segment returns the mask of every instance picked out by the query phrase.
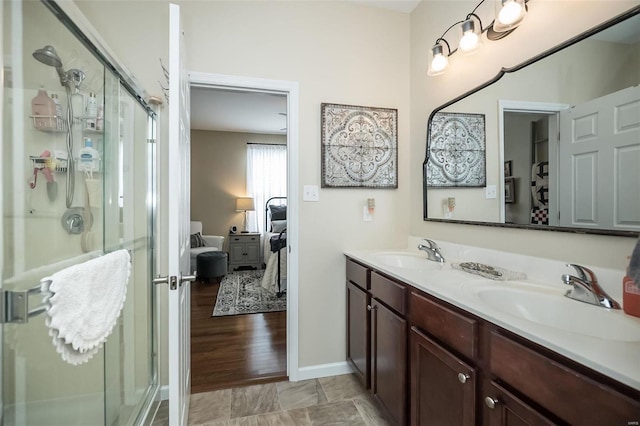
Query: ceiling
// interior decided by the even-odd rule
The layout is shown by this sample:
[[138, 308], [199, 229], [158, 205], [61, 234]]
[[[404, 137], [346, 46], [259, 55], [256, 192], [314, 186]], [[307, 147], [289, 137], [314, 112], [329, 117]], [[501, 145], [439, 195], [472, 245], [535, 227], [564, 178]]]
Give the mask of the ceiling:
[[[199, 130], [238, 132], [270, 134], [286, 134], [286, 119], [287, 103], [285, 95], [242, 91], [235, 91], [209, 88], [191, 87], [191, 129]], [[382, 8], [404, 13], [411, 13], [421, 0], [347, 0], [355, 3], [367, 6]]]
[[286, 134], [286, 122], [287, 100], [285, 95], [268, 93], [241, 91], [235, 91], [207, 88], [191, 87], [191, 128], [197, 130], [240, 132], [270, 134]]

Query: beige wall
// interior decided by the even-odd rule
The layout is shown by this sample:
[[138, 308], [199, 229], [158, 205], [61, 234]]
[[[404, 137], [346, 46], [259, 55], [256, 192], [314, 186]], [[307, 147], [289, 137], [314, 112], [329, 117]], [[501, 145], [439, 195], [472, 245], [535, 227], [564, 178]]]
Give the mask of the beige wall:
[[286, 135], [255, 134], [234, 132], [222, 132], [198, 130], [192, 130], [191, 135], [191, 219], [203, 221], [203, 234], [208, 235], [219, 235], [226, 236], [231, 226], [236, 225], [239, 230], [242, 226], [243, 214], [235, 211], [235, 197], [246, 196], [246, 165], [247, 143], [286, 144]]
[[[189, 1], [181, 3], [187, 48], [188, 68], [194, 71], [294, 81], [299, 82], [299, 156], [296, 160], [300, 170], [299, 197], [305, 184], [320, 185], [320, 103], [327, 102], [397, 108], [399, 120], [399, 190], [349, 189], [320, 189], [320, 202], [303, 202], [300, 207], [299, 288], [299, 363], [301, 367], [343, 361], [345, 357], [345, 335], [344, 248], [404, 247], [408, 233], [409, 142], [409, 15], [343, 2], [286, 2]], [[81, 1], [79, 6], [112, 47], [151, 93], [159, 93], [157, 81], [163, 79], [158, 60], [161, 56], [166, 64], [167, 23], [166, 2], [131, 1], [127, 2]], [[362, 221], [362, 208], [369, 197], [377, 199], [374, 222]]]
[[[446, 74], [434, 77], [426, 77], [428, 49], [447, 26], [466, 15], [478, 3], [474, 1], [423, 1], [411, 15], [411, 159], [411, 220], [410, 233], [414, 235], [519, 253], [619, 269], [625, 268], [635, 240], [631, 238], [585, 235], [539, 231], [507, 229], [480, 226], [425, 222], [422, 217], [422, 167], [426, 146], [426, 126], [428, 117], [432, 110], [449, 100], [464, 93], [496, 75], [501, 67], [511, 67], [638, 4], [638, 1], [565, 1], [537, 1], [529, 3], [529, 14], [521, 26], [508, 37], [500, 41], [485, 43], [481, 51], [472, 56], [453, 55]], [[500, 165], [487, 163], [488, 174], [496, 174]]]

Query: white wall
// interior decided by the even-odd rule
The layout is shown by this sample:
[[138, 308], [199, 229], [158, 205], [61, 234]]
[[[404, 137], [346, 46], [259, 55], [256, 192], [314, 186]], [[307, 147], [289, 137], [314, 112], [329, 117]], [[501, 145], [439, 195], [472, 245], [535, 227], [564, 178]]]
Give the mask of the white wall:
[[[411, 15], [411, 152], [410, 156], [411, 220], [410, 233], [414, 235], [525, 254], [620, 269], [625, 268], [635, 240], [631, 238], [510, 229], [443, 223], [424, 222], [422, 216], [422, 167], [426, 146], [426, 130], [427, 120], [432, 110], [495, 76], [502, 67], [511, 67], [639, 4], [639, 1], [535, 1], [529, 3], [529, 14], [521, 26], [505, 39], [485, 44], [481, 51], [472, 56], [453, 55], [446, 74], [434, 77], [426, 77], [428, 49], [450, 24], [462, 18], [474, 8], [477, 1], [423, 1]], [[488, 164], [488, 173], [496, 173], [501, 164]]]
[[[300, 185], [320, 183], [320, 103], [325, 102], [398, 108], [399, 188], [395, 190], [350, 189], [320, 189], [320, 202], [303, 202], [300, 207], [299, 362], [300, 367], [343, 361], [345, 357], [345, 333], [344, 248], [402, 247], [408, 234], [409, 176], [409, 15], [342, 2], [304, 2], [222, 1], [210, 2], [188, 1], [180, 2], [186, 31], [188, 68], [193, 71], [297, 81], [300, 95], [299, 152]], [[157, 80], [163, 80], [157, 57], [166, 59], [168, 7], [166, 2], [130, 1], [126, 2], [78, 1], [78, 5], [119, 56], [152, 94], [159, 94]], [[362, 222], [362, 207], [369, 197], [377, 199], [374, 222]]]

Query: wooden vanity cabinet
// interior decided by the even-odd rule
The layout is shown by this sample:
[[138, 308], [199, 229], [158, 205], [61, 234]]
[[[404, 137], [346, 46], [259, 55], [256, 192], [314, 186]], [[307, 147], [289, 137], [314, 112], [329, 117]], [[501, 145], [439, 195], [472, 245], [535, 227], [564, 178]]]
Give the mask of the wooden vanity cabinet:
[[640, 392], [602, 374], [409, 285], [394, 280], [347, 258], [347, 356], [357, 375], [371, 391], [391, 422], [399, 425], [504, 426], [587, 425], [631, 425], [640, 423]]
[[475, 369], [427, 336], [413, 325], [410, 332], [411, 365], [411, 425], [449, 425], [472, 426], [476, 424], [476, 387], [477, 378]]
[[369, 281], [370, 271], [362, 265], [347, 259], [347, 268], [346, 298], [347, 306], [347, 359], [353, 368], [354, 372], [366, 389], [370, 389], [370, 359], [371, 355], [370, 346], [370, 304]]
[[491, 381], [487, 388], [486, 395], [483, 400], [485, 407], [488, 421], [485, 423], [489, 426], [548, 426], [557, 425], [558, 423], [551, 420], [546, 417], [499, 384], [495, 381]]
[[377, 401], [391, 423], [402, 426], [407, 423], [408, 399], [407, 394], [407, 322], [404, 316], [406, 309], [406, 287], [347, 258], [347, 360], [352, 366], [356, 375]]
[[373, 271], [371, 277], [371, 392], [385, 412], [389, 420], [398, 425], [406, 425], [408, 404], [407, 389], [407, 322], [404, 316], [406, 309], [406, 286]]
[[411, 424], [415, 426], [422, 425], [449, 425], [474, 426], [479, 418], [477, 414], [477, 395], [479, 390], [477, 369], [474, 364], [478, 355], [478, 321], [454, 310], [416, 290], [411, 292], [409, 299], [409, 315], [411, 326], [410, 339], [411, 355], [410, 370], [411, 392]]
[[574, 425], [601, 425], [632, 424], [640, 422], [640, 392], [629, 390], [628, 394], [623, 393], [615, 388], [623, 385], [612, 386], [614, 382], [590, 370], [545, 349], [538, 348], [532, 343], [517, 337], [510, 337], [508, 333], [496, 327], [490, 334], [490, 370], [494, 379], [533, 404], [541, 407], [562, 422]]

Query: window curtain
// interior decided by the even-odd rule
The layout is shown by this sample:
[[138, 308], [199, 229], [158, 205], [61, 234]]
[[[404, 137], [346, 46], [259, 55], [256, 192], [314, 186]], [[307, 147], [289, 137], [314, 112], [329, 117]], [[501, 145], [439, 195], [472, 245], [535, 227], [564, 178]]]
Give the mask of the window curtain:
[[[256, 211], [248, 213], [249, 230], [264, 234], [265, 204], [269, 198], [277, 196], [287, 197], [287, 145], [263, 144], [247, 144], [247, 196], [254, 197]], [[287, 200], [273, 200], [270, 204], [285, 204]]]

